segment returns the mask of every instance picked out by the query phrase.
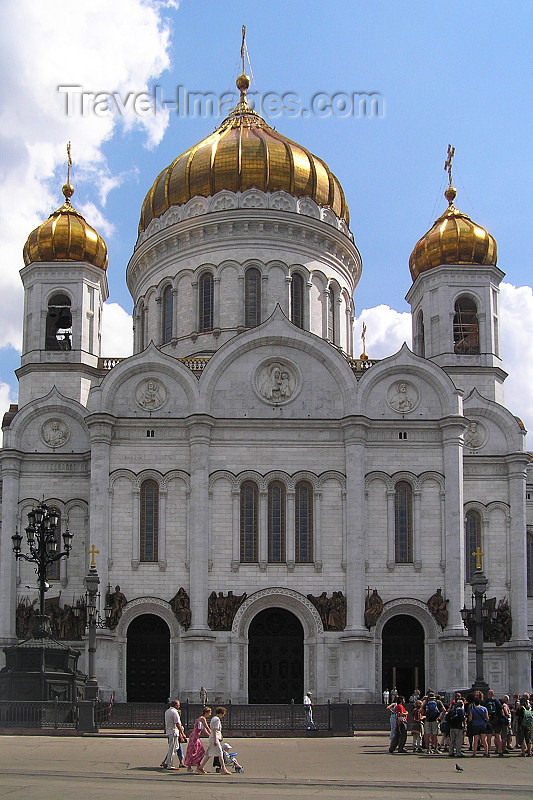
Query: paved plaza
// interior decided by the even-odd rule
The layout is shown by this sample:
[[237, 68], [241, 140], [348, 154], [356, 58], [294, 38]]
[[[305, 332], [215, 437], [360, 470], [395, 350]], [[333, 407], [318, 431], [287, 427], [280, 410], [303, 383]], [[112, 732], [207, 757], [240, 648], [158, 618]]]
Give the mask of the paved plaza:
[[465, 758], [459, 761], [464, 771], [456, 772], [456, 760], [443, 755], [391, 755], [387, 753], [388, 739], [386, 734], [367, 734], [355, 737], [270, 739], [247, 738], [230, 740], [237, 751], [246, 773], [225, 776], [212, 772], [205, 776], [178, 771], [164, 771], [158, 767], [166, 751], [166, 740], [162, 737], [90, 737], [0, 736], [0, 797], [15, 800], [73, 798], [77, 800], [141, 800], [152, 797], [163, 800], [185, 797], [192, 800], [215, 797], [219, 800], [260, 800], [264, 798], [334, 798], [424, 800], [471, 797], [476, 789], [478, 797], [509, 798], [533, 798], [533, 758], [521, 758], [517, 753], [508, 758]]

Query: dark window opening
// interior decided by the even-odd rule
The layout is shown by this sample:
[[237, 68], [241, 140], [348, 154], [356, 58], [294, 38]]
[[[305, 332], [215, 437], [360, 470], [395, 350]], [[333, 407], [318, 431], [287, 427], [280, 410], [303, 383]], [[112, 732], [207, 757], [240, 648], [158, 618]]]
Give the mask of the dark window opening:
[[45, 349], [49, 351], [67, 351], [72, 349], [72, 325], [71, 302], [69, 298], [63, 294], [56, 294], [50, 300], [48, 304], [48, 311], [46, 320]]
[[453, 325], [454, 345], [454, 351], [456, 354], [469, 355], [480, 353], [479, 332], [479, 326], [477, 316], [477, 307], [473, 300], [467, 297], [460, 297], [455, 304], [455, 312]]

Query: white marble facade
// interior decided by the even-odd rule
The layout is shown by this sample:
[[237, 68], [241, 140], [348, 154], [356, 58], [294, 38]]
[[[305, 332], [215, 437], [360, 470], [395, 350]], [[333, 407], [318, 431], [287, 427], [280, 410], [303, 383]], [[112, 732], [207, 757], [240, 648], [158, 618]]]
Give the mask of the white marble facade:
[[[318, 701], [348, 699], [357, 702], [378, 699], [382, 689], [382, 635], [387, 622], [399, 614], [413, 617], [422, 626], [425, 685], [450, 690], [472, 683], [473, 654], [458, 611], [471, 596], [465, 577], [465, 514], [472, 508], [480, 514], [489, 597], [509, 598], [513, 621], [512, 638], [502, 646], [488, 645], [487, 675], [498, 692], [529, 688], [531, 663], [526, 580], [526, 477], [529, 460], [520, 423], [503, 405], [502, 366], [495, 348], [491, 357], [444, 356], [456, 295], [475, 280], [479, 304], [494, 302], [501, 273], [496, 267], [470, 268], [468, 277], [452, 266], [419, 275], [409, 292], [414, 319], [420, 307], [437, 320], [431, 349], [422, 354], [414, 321], [414, 352], [406, 345], [382, 361], [365, 363], [353, 358], [353, 298], [362, 263], [346, 224], [312, 201], [252, 190], [194, 199], [154, 220], [140, 239], [126, 271], [134, 302], [135, 354], [106, 370], [95, 348], [95, 330], [83, 328], [89, 309], [98, 314], [108, 291], [100, 271], [83, 263], [30, 264], [22, 270], [26, 298], [25, 331], [18, 410], [6, 423], [1, 457], [3, 486], [0, 595], [0, 643], [14, 642], [17, 599], [31, 594], [32, 568], [14, 561], [10, 538], [16, 526], [23, 529], [28, 509], [43, 496], [67, 518], [74, 536], [73, 551], [50, 588], [64, 603], [82, 594], [90, 545], [96, 545], [101, 586], [119, 586], [129, 601], [115, 630], [98, 633], [97, 676], [101, 686], [126, 700], [128, 627], [140, 614], [155, 614], [168, 626], [170, 638], [170, 693], [196, 698], [201, 684], [213, 694], [239, 702], [248, 701], [248, 630], [255, 616], [266, 608], [283, 608], [293, 613], [303, 626], [303, 682]], [[48, 295], [60, 290], [72, 298], [73, 350], [47, 353], [39, 343]], [[301, 564], [295, 551], [295, 488], [301, 480], [312, 487], [312, 560]], [[145, 560], [140, 548], [141, 486], [152, 479], [158, 488], [157, 560]], [[286, 506], [284, 558], [273, 564], [268, 551], [268, 485], [274, 480], [283, 487]], [[258, 489], [257, 557], [243, 562], [241, 550], [241, 486], [250, 480]], [[411, 551], [402, 561], [396, 551], [395, 496], [399, 482], [408, 485], [412, 500]], [[227, 631], [211, 631], [207, 624], [209, 594], [227, 591], [246, 596]], [[345, 630], [327, 630], [307, 595], [317, 595], [341, 590], [348, 601]], [[260, 274], [258, 325], [246, 325], [245, 276], [250, 267]], [[206, 272], [213, 278], [213, 324], [203, 333], [199, 319], [199, 281]], [[168, 603], [181, 585], [190, 597], [192, 625], [185, 631]], [[367, 588], [379, 590], [384, 611], [369, 631], [363, 622]], [[428, 611], [427, 600], [439, 587], [447, 600], [448, 622], [443, 630]], [[293, 323], [291, 284], [297, 274], [303, 281], [302, 328]], [[163, 335], [165, 289], [172, 295], [170, 335]], [[482, 336], [495, 337], [496, 313], [483, 315]]]

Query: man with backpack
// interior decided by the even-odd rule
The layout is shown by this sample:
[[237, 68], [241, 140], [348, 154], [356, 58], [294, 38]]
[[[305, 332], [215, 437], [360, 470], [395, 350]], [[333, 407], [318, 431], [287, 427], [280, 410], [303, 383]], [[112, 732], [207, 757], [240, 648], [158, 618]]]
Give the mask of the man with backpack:
[[533, 712], [528, 695], [521, 696], [519, 707], [517, 711], [517, 741], [521, 748], [521, 756], [532, 757], [532, 745], [531, 736], [532, 732]]
[[502, 707], [500, 701], [495, 698], [494, 690], [490, 689], [487, 694], [487, 698], [485, 702], [489, 717], [489, 725], [487, 729], [487, 734], [488, 748], [490, 753], [492, 736], [494, 735], [495, 745], [498, 756], [503, 757], [502, 740], [501, 735], [504, 721], [502, 711]]
[[424, 703], [422, 708], [425, 719], [425, 743], [427, 754], [434, 753], [438, 753], [439, 718], [445, 709], [441, 701], [435, 697], [434, 692], [430, 691]]
[[448, 753], [449, 757], [465, 757], [462, 751], [465, 719], [464, 703], [462, 699], [456, 699], [446, 714], [445, 719], [449, 726], [449, 737], [450, 741]]

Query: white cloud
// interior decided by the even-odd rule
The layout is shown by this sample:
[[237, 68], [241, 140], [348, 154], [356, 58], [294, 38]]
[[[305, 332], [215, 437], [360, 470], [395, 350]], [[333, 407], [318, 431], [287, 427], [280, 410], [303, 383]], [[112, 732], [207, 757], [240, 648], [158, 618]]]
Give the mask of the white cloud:
[[521, 418], [530, 433], [528, 447], [533, 447], [533, 291], [529, 286], [516, 287], [508, 283], [502, 283], [500, 287], [500, 337], [503, 366], [509, 375], [504, 385], [507, 406], [511, 412]]
[[102, 328], [102, 355], [108, 357], [126, 357], [132, 354], [133, 350], [133, 339], [132, 318], [118, 303], [107, 303], [103, 305]]
[[[163, 16], [167, 6], [176, 7], [176, 2], [165, 3], [153, 0], [78, 0], [72, 3], [50, 0], [45, 4], [29, 0], [5, 0], [0, 6], [0, 147], [4, 155], [0, 167], [0, 262], [2, 266], [0, 273], [0, 348], [10, 345], [20, 349], [22, 313], [22, 288], [18, 274], [22, 264], [22, 246], [30, 232], [63, 202], [55, 187], [51, 192], [49, 183], [66, 160], [65, 145], [71, 139], [75, 166], [74, 181], [79, 185], [88, 179], [97, 200], [104, 205], [108, 192], [123, 180], [123, 176], [112, 176], [102, 148], [117, 130], [127, 131], [135, 127], [145, 132], [146, 146], [153, 147], [160, 141], [168, 124], [168, 113], [138, 115], [131, 109], [122, 115], [66, 114], [66, 93], [57, 91], [60, 85], [79, 86], [88, 92], [117, 92], [121, 97], [146, 91], [150, 82], [170, 66], [170, 30]], [[101, 212], [86, 206], [88, 221], [108, 236], [113, 232]]]
[[362, 353], [362, 342], [359, 338], [363, 322], [366, 324], [366, 352], [370, 359], [380, 359], [392, 355], [400, 349], [405, 341], [410, 348], [412, 335], [411, 326], [411, 316], [409, 312], [399, 312], [386, 305], [381, 305], [368, 309], [364, 309], [356, 319], [354, 324], [355, 338], [354, 355], [359, 356], [359, 349]]

